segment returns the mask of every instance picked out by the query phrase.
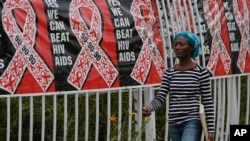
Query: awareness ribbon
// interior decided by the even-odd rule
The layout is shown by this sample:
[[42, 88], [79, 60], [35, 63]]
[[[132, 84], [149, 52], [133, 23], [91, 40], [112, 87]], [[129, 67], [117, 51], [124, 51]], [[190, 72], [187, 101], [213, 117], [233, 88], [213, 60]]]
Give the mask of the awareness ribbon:
[[[99, 45], [99, 43], [102, 38], [102, 31], [101, 26], [102, 26], [100, 13], [94, 2], [91, 0], [72, 0], [70, 7], [70, 21], [71, 27], [76, 37], [82, 48], [78, 57], [68, 78], [68, 82], [78, 89], [81, 89], [89, 73], [89, 71], [92, 65], [95, 67], [106, 83], [110, 87], [111, 87], [118, 75], [118, 71], [104, 52]], [[79, 9], [83, 7], [92, 10], [92, 17], [89, 29], [88, 26], [79, 12]]]
[[242, 36], [241, 39], [241, 44], [238, 58], [237, 63], [237, 65], [242, 73], [244, 73], [246, 65], [246, 60], [247, 52], [250, 56], [250, 44], [249, 27], [249, 13], [250, 11], [248, 10], [246, 1], [243, 2], [244, 13], [242, 15], [239, 9], [238, 3], [237, 1], [233, 1], [233, 7], [235, 15], [236, 20], [236, 24], [237, 23]]
[[[157, 71], [158, 75], [161, 77], [163, 74], [165, 70], [164, 61], [155, 43], [154, 42], [154, 34], [153, 27], [155, 23], [156, 19], [155, 20], [154, 12], [152, 8], [151, 0], [134, 0], [132, 3], [131, 8], [130, 10], [134, 18], [135, 22], [135, 26], [143, 42], [143, 44], [142, 48], [135, 65], [131, 73], [131, 77], [137, 81], [142, 84], [144, 84], [149, 73], [152, 62], [155, 64]], [[140, 8], [143, 6], [149, 10], [147, 15], [142, 15], [143, 9]]]
[[219, 57], [219, 55], [223, 63], [224, 68], [227, 74], [229, 73], [231, 64], [231, 59], [224, 43], [220, 34], [221, 34], [221, 24], [220, 20], [221, 16], [219, 7], [217, 2], [215, 1], [208, 0], [204, 0], [204, 9], [205, 17], [207, 21], [208, 26], [210, 30], [210, 32], [213, 38], [212, 41], [211, 53], [207, 67], [211, 72], [214, 76], [216, 70], [216, 66], [218, 62]]
[[[26, 68], [31, 72], [33, 76], [44, 92], [48, 89], [54, 78], [53, 74], [51, 72], [47, 66], [34, 49], [34, 46], [36, 34], [36, 18], [33, 9], [28, 0], [7, 0], [4, 5], [2, 12], [3, 25], [5, 30], [16, 50], [15, 54], [3, 74], [0, 78], [0, 87], [12, 93], [16, 91], [17, 87], [23, 76]], [[25, 20], [24, 28], [23, 26], [23, 31], [20, 30], [14, 17], [12, 13], [16, 9], [21, 9], [28, 13]]]

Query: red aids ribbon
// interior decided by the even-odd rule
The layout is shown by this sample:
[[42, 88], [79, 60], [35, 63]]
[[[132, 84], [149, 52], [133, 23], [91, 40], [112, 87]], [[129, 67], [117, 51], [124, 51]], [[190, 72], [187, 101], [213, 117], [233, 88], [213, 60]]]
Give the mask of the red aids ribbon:
[[246, 1], [243, 1], [243, 5], [242, 5], [244, 9], [244, 13], [241, 13], [239, 9], [238, 2], [240, 1], [233, 1], [233, 7], [235, 15], [236, 21], [237, 23], [242, 36], [241, 39], [240, 49], [238, 58], [237, 63], [237, 65], [242, 73], [244, 73], [246, 65], [246, 57], [248, 53], [250, 56], [250, 44], [249, 27], [249, 12]]
[[[5, 30], [16, 50], [14, 56], [6, 69], [3, 74], [0, 78], [0, 87], [10, 92], [10, 93], [14, 93], [17, 88], [19, 83], [21, 80], [27, 67], [30, 72], [31, 72], [33, 76], [44, 92], [47, 90], [54, 78], [54, 76], [35, 50], [33, 49], [35, 41], [36, 33], [36, 17], [31, 5], [27, 0], [7, 0], [4, 5], [2, 12], [2, 19], [3, 25]], [[16, 20], [13, 15], [13, 10], [19, 8], [27, 12], [27, 16], [26, 17], [24, 26], [22, 32], [18, 26]]]
[[[71, 27], [82, 48], [78, 57], [68, 78], [68, 82], [78, 89], [81, 89], [89, 73], [89, 71], [92, 65], [96, 68], [109, 87], [111, 87], [118, 75], [118, 71], [104, 52], [99, 45], [99, 43], [102, 38], [102, 26], [100, 13], [94, 2], [91, 0], [72, 0], [70, 7], [70, 21]], [[88, 26], [79, 12], [79, 9], [83, 7], [91, 10], [92, 12], [91, 22], [88, 29]]]
[[218, 62], [219, 57], [220, 57], [223, 63], [224, 68], [227, 74], [229, 73], [231, 64], [231, 59], [228, 52], [226, 47], [221, 37], [221, 24], [220, 20], [221, 16], [219, 7], [217, 1], [205, 0], [203, 1], [204, 7], [204, 11], [206, 20], [212, 36], [213, 37], [212, 42], [211, 52], [208, 64], [207, 63], [207, 67], [211, 72], [214, 76], [216, 70], [216, 66]]
[[[136, 63], [132, 71], [131, 76], [131, 77], [137, 81], [142, 84], [144, 84], [149, 73], [152, 62], [155, 64], [158, 74], [161, 77], [163, 74], [165, 69], [164, 62], [164, 61], [155, 43], [154, 42], [154, 36], [153, 27], [156, 21], [153, 9], [152, 8], [151, 0], [134, 0], [131, 6], [130, 10], [134, 18], [135, 22], [135, 26], [143, 42], [143, 45], [140, 53]], [[142, 15], [143, 11], [144, 12], [140, 7], [144, 6], [149, 10], [147, 15]]]

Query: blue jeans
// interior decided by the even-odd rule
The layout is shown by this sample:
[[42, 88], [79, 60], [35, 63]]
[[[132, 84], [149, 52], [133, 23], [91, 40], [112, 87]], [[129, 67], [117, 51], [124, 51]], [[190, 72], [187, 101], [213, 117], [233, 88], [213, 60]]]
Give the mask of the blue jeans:
[[172, 140], [173, 141], [200, 141], [201, 139], [202, 129], [200, 120], [193, 119], [195, 120], [192, 120], [177, 124], [173, 124], [169, 125], [169, 134]]

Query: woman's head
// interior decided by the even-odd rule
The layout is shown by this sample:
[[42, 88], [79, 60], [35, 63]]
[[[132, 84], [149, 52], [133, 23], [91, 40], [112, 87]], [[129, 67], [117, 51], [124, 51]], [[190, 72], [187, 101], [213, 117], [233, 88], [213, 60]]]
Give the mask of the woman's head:
[[182, 31], [177, 33], [174, 38], [174, 51], [177, 57], [179, 58], [184, 57], [188, 57], [189, 54], [194, 60], [199, 54], [200, 44], [198, 37], [194, 34], [190, 32], [186, 31]]

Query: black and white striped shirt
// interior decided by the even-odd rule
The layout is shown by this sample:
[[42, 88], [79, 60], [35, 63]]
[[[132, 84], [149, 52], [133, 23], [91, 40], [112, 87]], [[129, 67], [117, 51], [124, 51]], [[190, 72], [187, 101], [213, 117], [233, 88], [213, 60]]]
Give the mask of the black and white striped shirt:
[[170, 95], [169, 112], [168, 114], [169, 116], [169, 124], [179, 123], [185, 121], [193, 119], [199, 119], [199, 111], [200, 95], [204, 105], [207, 123], [208, 129], [210, 132], [214, 132], [214, 107], [212, 98], [211, 93], [210, 78], [210, 74], [208, 70], [198, 65], [192, 69], [184, 71], [176, 70], [174, 67], [168, 68], [162, 78], [161, 86], [159, 91], [155, 98], [151, 102], [149, 106], [153, 112], [158, 109], [165, 100], [169, 92]]

